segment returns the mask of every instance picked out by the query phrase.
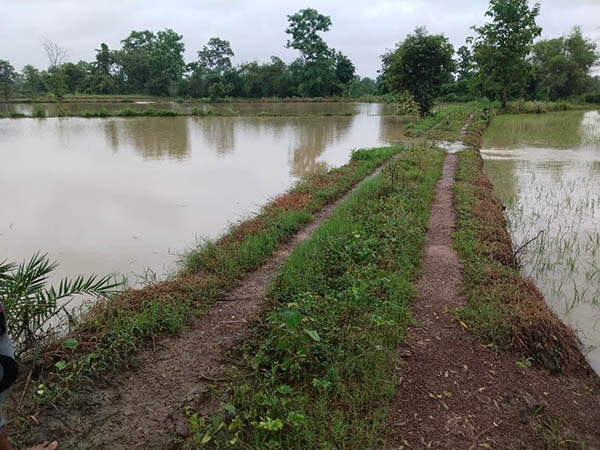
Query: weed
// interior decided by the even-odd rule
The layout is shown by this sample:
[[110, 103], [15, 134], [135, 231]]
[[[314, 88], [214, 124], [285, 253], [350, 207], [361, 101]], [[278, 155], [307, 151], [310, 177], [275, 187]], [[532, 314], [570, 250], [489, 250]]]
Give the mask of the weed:
[[47, 111], [46, 109], [43, 105], [37, 104], [33, 106], [31, 117], [36, 118], [45, 118], [47, 115]]

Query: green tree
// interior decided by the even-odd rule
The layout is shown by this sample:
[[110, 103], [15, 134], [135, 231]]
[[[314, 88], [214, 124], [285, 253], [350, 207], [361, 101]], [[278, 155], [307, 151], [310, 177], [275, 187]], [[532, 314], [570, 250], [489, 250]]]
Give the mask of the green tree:
[[[328, 46], [319, 33], [328, 31], [332, 24], [330, 17], [320, 14], [317, 10], [309, 8], [288, 16], [289, 25], [285, 32], [292, 37], [286, 42], [286, 48], [293, 48], [299, 51], [301, 56], [290, 65], [290, 72], [296, 88], [296, 94], [305, 97], [318, 97], [341, 93], [340, 83], [336, 69], [336, 62], [340, 62], [340, 75], [346, 77], [348, 72], [353, 68], [352, 62], [340, 53], [338, 54]], [[352, 68], [347, 64], [349, 61]]]
[[[209, 38], [209, 40], [198, 53], [198, 60], [190, 65], [192, 72], [189, 82], [189, 92], [192, 96], [199, 97], [204, 97], [208, 96], [214, 100], [229, 95], [238, 90], [243, 90], [238, 74], [233, 68], [231, 58], [235, 55], [230, 45], [229, 41], [216, 37]], [[219, 85], [211, 88], [214, 85]]]
[[288, 16], [289, 25], [285, 32], [291, 36], [291, 39], [287, 41], [286, 48], [293, 48], [299, 51], [305, 61], [313, 61], [331, 56], [331, 51], [326, 43], [318, 33], [328, 31], [332, 24], [330, 17], [321, 14], [315, 9], [308, 8], [301, 10], [297, 13]]
[[39, 70], [31, 65], [27, 65], [23, 67], [21, 73], [23, 93], [34, 96], [46, 91], [46, 88]]
[[212, 37], [204, 47], [198, 53], [198, 65], [203, 71], [215, 73], [221, 75], [226, 71], [232, 69], [232, 63], [231, 58], [236, 56], [231, 48], [229, 41], [221, 39], [217, 37]]
[[145, 87], [150, 94], [155, 95], [173, 95], [176, 90], [178, 81], [180, 80], [185, 70], [186, 66], [183, 56], [185, 48], [182, 40], [183, 36], [176, 33], [170, 29], [158, 32], [148, 54], [149, 79]]
[[122, 68], [123, 78], [127, 92], [136, 93], [148, 93], [154, 95], [169, 95], [175, 93], [186, 66], [183, 57], [184, 47], [182, 36], [170, 29], [155, 33], [149, 30], [139, 31], [132, 31], [129, 36], [122, 41], [122, 49], [113, 55], [113, 59], [118, 62]]
[[473, 39], [473, 59], [477, 65], [477, 69], [475, 82], [482, 93], [489, 89], [500, 94], [503, 108], [506, 108], [510, 88], [523, 90], [530, 70], [530, 66], [526, 58], [530, 53], [534, 39], [541, 34], [542, 29], [536, 23], [536, 18], [539, 14], [540, 6], [536, 4], [530, 8], [527, 0], [490, 0], [489, 7], [485, 15], [491, 18], [491, 22], [479, 27], [475, 26], [471, 27], [477, 32], [477, 36]]
[[433, 105], [436, 96], [440, 93], [442, 85], [452, 80], [452, 74], [455, 69], [455, 63], [453, 59], [454, 50], [452, 45], [444, 35], [428, 35], [424, 27], [417, 27], [413, 34], [408, 35], [404, 41], [398, 44], [395, 50], [382, 55], [383, 71], [385, 77], [385, 81], [390, 91], [398, 93], [406, 90], [412, 95], [419, 106], [422, 115], [427, 114]]
[[335, 69], [336, 75], [339, 81], [343, 85], [345, 85], [354, 79], [355, 75], [355, 67], [350, 58], [343, 54], [342, 52], [338, 51], [335, 55]]
[[142, 31], [132, 31], [122, 42], [122, 49], [115, 55], [120, 62], [122, 67], [123, 77], [125, 81], [125, 89], [127, 93], [143, 93], [150, 78], [149, 59], [149, 55], [156, 38], [155, 34], [147, 30]]
[[67, 82], [66, 78], [65, 73], [60, 66], [51, 66], [48, 70], [41, 73], [44, 84], [48, 92], [56, 97], [56, 98], [61, 99], [67, 94], [68, 90]]
[[90, 64], [84, 61], [80, 61], [76, 64], [68, 62], [59, 67], [63, 74], [65, 80], [66, 90], [70, 93], [76, 93], [83, 92], [89, 82]]
[[473, 58], [471, 49], [464, 45], [459, 47], [456, 53], [458, 57], [457, 66], [457, 81], [465, 80], [469, 80], [473, 76], [474, 66]]
[[98, 94], [116, 94], [119, 92], [121, 83], [121, 67], [119, 63], [118, 54], [110, 50], [106, 43], [101, 43], [100, 49], [96, 49], [96, 60], [91, 63], [90, 74], [89, 91]]
[[538, 97], [552, 99], [564, 98], [585, 93], [591, 88], [593, 82], [589, 72], [598, 59], [596, 44], [592, 41], [584, 38], [579, 27], [575, 27], [569, 36], [539, 41], [534, 45], [531, 59], [535, 69]]
[[14, 68], [9, 62], [4, 60], [0, 60], [0, 91], [4, 96], [7, 101], [11, 92], [12, 92], [16, 76], [16, 73]]

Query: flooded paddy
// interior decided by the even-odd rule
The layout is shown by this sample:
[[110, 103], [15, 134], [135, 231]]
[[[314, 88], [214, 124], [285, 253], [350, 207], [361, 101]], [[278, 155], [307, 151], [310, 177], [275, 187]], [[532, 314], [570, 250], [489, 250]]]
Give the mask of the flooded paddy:
[[[178, 255], [202, 237], [217, 237], [230, 224], [249, 215], [305, 174], [345, 164], [354, 148], [385, 145], [403, 140], [403, 125], [396, 117], [376, 115], [384, 112], [385, 105], [338, 103], [332, 104], [272, 104], [273, 108], [294, 109], [299, 114], [328, 113], [336, 108], [349, 109], [357, 115], [330, 117], [251, 117], [93, 118], [0, 119], [0, 190], [4, 193], [0, 226], [0, 260], [23, 261], [39, 250], [60, 263], [56, 276], [84, 273], [124, 273], [133, 284], [143, 274], [162, 276], [175, 268]], [[129, 105], [117, 104], [116, 109]], [[260, 104], [260, 111], [268, 107]]]
[[595, 370], [600, 374], [600, 115], [598, 111], [580, 111], [532, 115], [509, 115], [496, 117], [485, 135], [483, 148], [484, 168], [506, 210], [510, 228], [516, 248], [528, 242], [519, 252], [524, 272], [533, 277], [553, 311], [576, 329], [588, 354], [588, 358]]

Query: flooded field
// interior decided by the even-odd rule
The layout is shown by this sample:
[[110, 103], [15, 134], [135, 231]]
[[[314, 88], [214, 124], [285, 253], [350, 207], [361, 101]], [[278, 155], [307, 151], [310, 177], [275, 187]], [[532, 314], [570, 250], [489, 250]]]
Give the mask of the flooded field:
[[[77, 115], [86, 112], [96, 112], [104, 110], [111, 113], [115, 113], [125, 108], [141, 111], [150, 108], [161, 110], [174, 110], [184, 114], [191, 114], [194, 109], [220, 112], [226, 115], [255, 115], [261, 113], [267, 113], [277, 115], [308, 115], [312, 114], [327, 115], [360, 114], [365, 108], [369, 109], [370, 105], [348, 102], [328, 102], [324, 103], [296, 102], [243, 102], [235, 103], [231, 102], [215, 103], [189, 102], [160, 102], [141, 100], [137, 101], [112, 103], [107, 102], [55, 103], [0, 103], [0, 114], [7, 115], [14, 113], [23, 114], [30, 116], [36, 106], [41, 107], [47, 112], [48, 117], [53, 117], [72, 114]], [[381, 104], [376, 107], [378, 113], [394, 112], [396, 107], [391, 104]]]
[[333, 104], [273, 104], [273, 108], [292, 108], [303, 114], [333, 112], [334, 107], [354, 111], [356, 116], [337, 117], [121, 118], [89, 119], [80, 118], [0, 119], [0, 189], [4, 194], [0, 224], [0, 260], [22, 261], [38, 251], [46, 252], [61, 264], [55, 276], [83, 273], [123, 273], [133, 284], [138, 276], [155, 273], [160, 276], [174, 269], [177, 255], [203, 237], [217, 237], [231, 223], [249, 215], [274, 196], [282, 192], [300, 176], [347, 163], [352, 149], [390, 144], [403, 140], [403, 125], [396, 117], [379, 117], [384, 105], [337, 103]]
[[554, 311], [577, 330], [593, 367], [600, 373], [600, 115], [598, 111], [566, 112], [539, 115], [511, 115], [496, 117], [485, 135], [483, 154], [486, 173], [493, 183], [498, 196], [505, 205], [516, 249], [528, 242], [519, 252], [526, 273], [533, 277]]

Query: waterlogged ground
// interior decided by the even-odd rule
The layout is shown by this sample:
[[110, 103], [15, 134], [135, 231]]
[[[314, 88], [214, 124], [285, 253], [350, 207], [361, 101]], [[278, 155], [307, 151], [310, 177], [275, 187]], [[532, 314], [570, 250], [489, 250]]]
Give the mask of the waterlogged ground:
[[[300, 114], [318, 114], [352, 111], [354, 116], [321, 117], [103, 118], [0, 119], [0, 191], [4, 193], [0, 218], [0, 260], [22, 261], [37, 251], [46, 252], [60, 264], [57, 276], [85, 273], [123, 273], [133, 282], [142, 274], [163, 274], [173, 269], [178, 254], [195, 244], [202, 236], [217, 237], [231, 223], [247, 216], [304, 174], [346, 164], [353, 148], [385, 145], [403, 140], [403, 125], [396, 118], [379, 116], [384, 105], [347, 104], [275, 104], [270, 107]], [[257, 105], [263, 111], [269, 106]]]
[[505, 205], [511, 231], [516, 247], [533, 240], [519, 252], [524, 264], [524, 271], [533, 276], [553, 310], [575, 328], [589, 353], [588, 358], [596, 371], [600, 373], [600, 115], [598, 111], [566, 112], [539, 115], [509, 115], [496, 117], [486, 133], [482, 152], [486, 172], [493, 183], [497, 193]]

